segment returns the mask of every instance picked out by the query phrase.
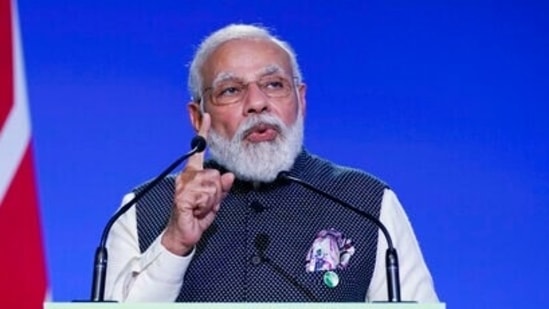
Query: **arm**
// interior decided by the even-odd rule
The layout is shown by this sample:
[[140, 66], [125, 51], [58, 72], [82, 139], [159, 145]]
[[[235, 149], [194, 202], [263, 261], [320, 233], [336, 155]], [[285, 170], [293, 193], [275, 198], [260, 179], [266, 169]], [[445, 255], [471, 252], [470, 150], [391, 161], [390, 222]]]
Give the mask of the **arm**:
[[[439, 302], [430, 273], [423, 258], [420, 248], [413, 230], [408, 218], [401, 204], [393, 191], [386, 189], [382, 201], [380, 216], [380, 221], [385, 224], [392, 238], [399, 257], [401, 292], [401, 297], [403, 301], [408, 301], [412, 300], [422, 303], [434, 303]], [[380, 231], [379, 235], [375, 267], [374, 272], [367, 295], [367, 301], [387, 301], [387, 287], [385, 265], [385, 254], [387, 247], [387, 242]]]
[[[157, 238], [145, 252], [141, 253], [139, 247], [136, 222], [136, 211], [134, 206], [113, 225], [107, 243], [107, 249], [109, 253], [109, 262], [107, 270], [106, 289], [106, 299], [133, 302], [171, 302], [175, 300], [183, 282], [183, 277], [192, 257], [193, 253], [188, 256], [179, 256], [171, 253], [159, 242], [164, 232]], [[133, 198], [133, 192], [124, 197], [122, 205]]]
[[[204, 169], [204, 154], [200, 153], [190, 157], [184, 170], [177, 176], [175, 181], [174, 204], [170, 218], [164, 230], [144, 253], [140, 252], [139, 245], [135, 207], [131, 209], [125, 214], [113, 225], [107, 246], [111, 256], [111, 261], [107, 270], [106, 297], [122, 301], [175, 301], [183, 282], [183, 277], [193, 255], [195, 246], [214, 219], [220, 207], [222, 199], [227, 195], [234, 180], [234, 175], [230, 173], [220, 174], [218, 170]], [[204, 114], [199, 134], [206, 137], [210, 126], [210, 119], [208, 114]], [[124, 202], [128, 201], [133, 197], [133, 193], [124, 197]]]

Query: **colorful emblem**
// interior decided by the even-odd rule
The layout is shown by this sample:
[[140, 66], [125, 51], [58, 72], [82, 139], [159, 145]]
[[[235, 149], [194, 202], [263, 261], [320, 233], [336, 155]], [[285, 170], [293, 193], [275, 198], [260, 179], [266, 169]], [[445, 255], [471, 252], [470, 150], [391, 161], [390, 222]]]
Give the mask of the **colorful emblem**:
[[353, 242], [345, 237], [342, 233], [334, 229], [321, 230], [316, 236], [306, 258], [306, 272], [325, 271], [339, 269], [343, 269], [348, 266], [351, 256], [354, 254], [355, 250]]

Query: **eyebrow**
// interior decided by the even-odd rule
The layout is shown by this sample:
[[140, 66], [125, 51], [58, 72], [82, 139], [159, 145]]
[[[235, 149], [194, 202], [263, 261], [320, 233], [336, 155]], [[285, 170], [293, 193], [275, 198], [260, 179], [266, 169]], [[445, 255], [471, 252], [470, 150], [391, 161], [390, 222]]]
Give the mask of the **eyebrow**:
[[274, 64], [267, 66], [263, 71], [263, 72], [261, 75], [261, 77], [268, 75], [271, 75], [277, 73], [285, 73], [283, 69], [278, 65]]
[[220, 72], [220, 73], [216, 75], [216, 76], [212, 82], [212, 87], [214, 87], [218, 84], [228, 80], [234, 79], [238, 79], [237, 78], [234, 74], [235, 73], [227, 72]]
[[[214, 87], [220, 83], [230, 80], [242, 80], [244, 79], [238, 77], [232, 72], [221, 72], [217, 74], [212, 83], [212, 87]], [[275, 74], [280, 73], [285, 73], [285, 70], [280, 67], [279, 65], [275, 64], [271, 64], [262, 69], [258, 75], [258, 79], [266, 76]]]

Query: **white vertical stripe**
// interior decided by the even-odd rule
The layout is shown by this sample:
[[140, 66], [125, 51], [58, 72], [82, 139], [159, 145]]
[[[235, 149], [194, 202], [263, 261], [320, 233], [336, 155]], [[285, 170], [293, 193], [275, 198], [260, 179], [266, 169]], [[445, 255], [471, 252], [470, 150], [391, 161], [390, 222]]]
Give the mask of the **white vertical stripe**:
[[20, 39], [19, 22], [16, 5], [16, 1], [12, 1], [12, 23], [13, 43], [12, 50], [14, 62], [14, 104], [0, 133], [0, 206], [15, 174], [20, 164], [30, 140], [31, 130], [30, 126], [25, 78], [21, 44]]

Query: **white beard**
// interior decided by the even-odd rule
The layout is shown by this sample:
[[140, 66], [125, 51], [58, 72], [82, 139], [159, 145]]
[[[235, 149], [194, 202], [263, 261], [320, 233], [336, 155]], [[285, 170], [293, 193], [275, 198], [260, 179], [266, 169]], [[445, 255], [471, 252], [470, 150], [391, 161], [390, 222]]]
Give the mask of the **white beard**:
[[[293, 125], [287, 126], [278, 118], [269, 114], [264, 114], [248, 117], [239, 127], [232, 139], [225, 138], [211, 128], [208, 137], [208, 142], [210, 155], [216, 162], [235, 174], [236, 178], [246, 181], [259, 182], [263, 182], [267, 183], [275, 180], [279, 172], [289, 170], [293, 165], [296, 157], [300, 153], [303, 141], [303, 117], [300, 111]], [[267, 124], [277, 127], [278, 133], [276, 140], [256, 143], [244, 143], [244, 139], [246, 131], [259, 124]]]

